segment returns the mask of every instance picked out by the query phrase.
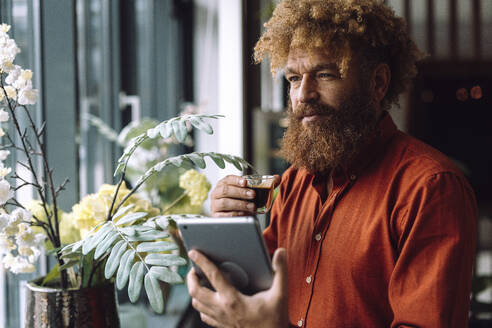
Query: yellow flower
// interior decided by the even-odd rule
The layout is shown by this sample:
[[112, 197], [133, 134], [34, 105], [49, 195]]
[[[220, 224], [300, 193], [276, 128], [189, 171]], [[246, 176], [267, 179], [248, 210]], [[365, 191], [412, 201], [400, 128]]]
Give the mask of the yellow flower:
[[185, 190], [187, 194], [190, 198], [191, 205], [202, 206], [203, 202], [207, 199], [209, 191], [211, 187], [204, 174], [200, 173], [193, 169], [191, 169], [182, 174], [179, 179], [179, 186]]
[[190, 198], [187, 194], [183, 199], [176, 204], [169, 208], [164, 214], [170, 215], [171, 214], [201, 214], [202, 212], [202, 204], [198, 205], [195, 205], [191, 204]]
[[[72, 221], [75, 228], [79, 230], [81, 238], [85, 238], [91, 229], [98, 224], [106, 220], [116, 188], [114, 185], [104, 184], [100, 188], [97, 194], [91, 194], [86, 196], [77, 204], [72, 207]], [[135, 205], [130, 211], [130, 213], [143, 211], [149, 213], [148, 217], [156, 216], [160, 213], [159, 209], [153, 207], [149, 201], [143, 199], [137, 195], [133, 195], [125, 201], [124, 206], [131, 204]], [[114, 212], [117, 206], [130, 191], [124, 183], [120, 187], [113, 211]]]
[[82, 238], [84, 238], [92, 228], [101, 222], [103, 222], [106, 218], [109, 208], [106, 203], [104, 198], [100, 197], [96, 194], [89, 194], [83, 198], [80, 202], [72, 207], [73, 221], [76, 228], [79, 229]]
[[79, 241], [81, 238], [80, 232], [74, 224], [73, 213], [64, 213], [61, 217], [60, 228], [60, 235], [61, 243], [64, 244], [70, 244]]

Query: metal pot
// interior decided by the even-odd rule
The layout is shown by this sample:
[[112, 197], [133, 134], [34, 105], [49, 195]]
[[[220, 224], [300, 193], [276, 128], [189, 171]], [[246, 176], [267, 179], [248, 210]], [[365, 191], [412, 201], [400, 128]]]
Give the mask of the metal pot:
[[27, 283], [26, 320], [25, 328], [60, 328], [64, 327], [79, 328], [119, 328], [120, 326], [117, 309], [115, 292], [113, 283], [94, 287], [79, 289], [70, 289], [64, 290], [54, 287], [45, 287], [39, 285], [43, 278], [40, 278]]

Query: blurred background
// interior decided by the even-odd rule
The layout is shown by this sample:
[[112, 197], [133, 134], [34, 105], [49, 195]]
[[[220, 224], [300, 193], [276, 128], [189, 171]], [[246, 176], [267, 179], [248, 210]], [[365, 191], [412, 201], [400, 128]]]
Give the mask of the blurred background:
[[[164, 120], [185, 112], [224, 114], [226, 118], [215, 123], [215, 134], [211, 137], [195, 133], [193, 144], [186, 145], [187, 150], [214, 151], [242, 156], [256, 167], [260, 173], [282, 173], [288, 165], [274, 155], [285, 128], [286, 83], [282, 76], [272, 79], [268, 64], [253, 65], [252, 49], [274, 7], [275, 0], [0, 0], [0, 20], [13, 26], [11, 33], [22, 50], [16, 63], [34, 70], [34, 87], [41, 89], [36, 119], [47, 121], [46, 143], [49, 160], [53, 163], [58, 179], [71, 178], [61, 199], [62, 208], [67, 210], [83, 196], [94, 191], [103, 183], [113, 183], [112, 171], [122, 149], [106, 134], [103, 125], [119, 131], [129, 123], [147, 117]], [[420, 66], [420, 73], [412, 89], [400, 97], [400, 106], [392, 109], [391, 114], [401, 129], [429, 143], [449, 156], [462, 168], [475, 190], [479, 206], [479, 239], [474, 276], [470, 327], [492, 327], [492, 94], [492, 0], [386, 0], [398, 15], [406, 18], [409, 30], [419, 47], [429, 55]], [[144, 302], [129, 306], [124, 295], [120, 295], [122, 328], [137, 320], [140, 327], [194, 327], [185, 286], [176, 286], [171, 291], [164, 315], [154, 315]], [[15, 276], [0, 270], [0, 327], [23, 327], [24, 282], [45, 273], [51, 261], [43, 259], [43, 264], [36, 274]], [[211, 166], [204, 171], [212, 185], [225, 174], [241, 174], [231, 166], [221, 171]], [[27, 200], [33, 196], [26, 191], [21, 197]]]

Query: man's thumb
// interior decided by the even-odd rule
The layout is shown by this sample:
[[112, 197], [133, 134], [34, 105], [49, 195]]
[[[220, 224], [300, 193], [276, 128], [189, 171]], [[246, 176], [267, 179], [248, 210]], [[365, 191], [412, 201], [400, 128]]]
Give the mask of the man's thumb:
[[285, 290], [287, 289], [287, 269], [286, 252], [285, 248], [278, 248], [273, 255], [272, 266], [274, 273], [274, 278], [272, 288], [276, 289]]

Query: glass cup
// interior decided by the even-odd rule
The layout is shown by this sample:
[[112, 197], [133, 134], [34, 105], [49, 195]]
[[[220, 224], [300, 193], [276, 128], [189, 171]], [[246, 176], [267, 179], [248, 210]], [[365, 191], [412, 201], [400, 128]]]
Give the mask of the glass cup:
[[253, 200], [256, 206], [256, 213], [261, 214], [267, 213], [270, 209], [272, 205], [273, 201], [274, 182], [275, 178], [273, 175], [247, 175], [242, 177], [247, 181], [247, 187], [255, 191], [255, 197]]

